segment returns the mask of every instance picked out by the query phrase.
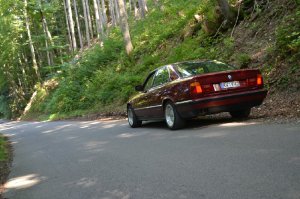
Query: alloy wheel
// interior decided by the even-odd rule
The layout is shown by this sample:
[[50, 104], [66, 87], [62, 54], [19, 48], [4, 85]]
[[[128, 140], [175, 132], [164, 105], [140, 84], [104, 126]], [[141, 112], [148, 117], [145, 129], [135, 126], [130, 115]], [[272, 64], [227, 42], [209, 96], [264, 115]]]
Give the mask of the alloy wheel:
[[133, 120], [133, 114], [132, 109], [128, 109], [128, 121], [131, 126], [133, 125], [134, 121], [133, 122], [134, 118]]
[[169, 127], [173, 127], [174, 125], [175, 120], [175, 116], [173, 107], [169, 104], [166, 106], [165, 115], [166, 121]]

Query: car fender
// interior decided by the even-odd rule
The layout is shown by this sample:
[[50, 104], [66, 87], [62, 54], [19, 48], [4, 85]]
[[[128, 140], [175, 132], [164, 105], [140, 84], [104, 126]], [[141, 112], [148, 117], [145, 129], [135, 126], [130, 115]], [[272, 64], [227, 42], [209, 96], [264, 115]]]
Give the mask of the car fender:
[[165, 104], [167, 101], [171, 101], [174, 105], [175, 103], [175, 101], [172, 97], [168, 96], [166, 97], [164, 97], [162, 101], [162, 106], [164, 109]]

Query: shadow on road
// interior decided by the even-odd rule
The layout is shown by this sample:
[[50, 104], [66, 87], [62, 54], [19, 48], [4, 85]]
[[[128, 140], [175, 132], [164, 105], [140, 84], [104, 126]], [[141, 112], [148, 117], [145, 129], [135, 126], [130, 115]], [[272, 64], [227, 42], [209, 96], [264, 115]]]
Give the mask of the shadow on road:
[[[240, 123], [251, 122], [254, 120], [258, 119], [262, 119], [264, 117], [251, 117], [247, 119], [234, 119], [229, 116], [223, 114], [221, 115], [216, 115], [204, 116], [193, 119], [188, 120], [186, 125], [184, 129], [201, 129], [206, 128], [213, 125], [225, 124], [234, 123]], [[168, 129], [168, 128], [164, 121], [157, 122], [153, 122], [149, 121], [150, 122], [144, 122], [142, 128], [157, 129]]]

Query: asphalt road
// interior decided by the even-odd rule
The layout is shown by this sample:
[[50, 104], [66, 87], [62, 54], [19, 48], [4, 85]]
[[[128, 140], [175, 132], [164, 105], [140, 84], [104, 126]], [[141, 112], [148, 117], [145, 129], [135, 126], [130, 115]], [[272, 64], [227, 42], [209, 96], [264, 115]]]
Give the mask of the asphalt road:
[[4, 196], [10, 199], [133, 199], [221, 199], [300, 199], [300, 124], [266, 124], [253, 121], [234, 122], [228, 119], [208, 119], [195, 121], [189, 123], [189, 128], [177, 131], [169, 131], [163, 123], [150, 123], [141, 128], [135, 129], [129, 128], [125, 120], [115, 121], [99, 121], [79, 122], [73, 121], [51, 122], [8, 122], [0, 124], [0, 132], [10, 136], [13, 143], [15, 156], [9, 182], [5, 185], [7, 189]]

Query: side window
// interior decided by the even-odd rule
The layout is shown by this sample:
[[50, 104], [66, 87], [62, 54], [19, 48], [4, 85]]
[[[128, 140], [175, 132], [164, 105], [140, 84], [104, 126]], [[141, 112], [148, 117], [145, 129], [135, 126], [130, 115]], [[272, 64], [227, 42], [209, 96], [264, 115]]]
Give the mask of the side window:
[[156, 72], [153, 83], [153, 87], [155, 87], [166, 83], [169, 82], [170, 78], [169, 77], [169, 73], [166, 67], [164, 67], [160, 69]]
[[146, 85], [144, 87], [144, 91], [147, 91], [152, 87], [153, 81], [155, 74], [154, 72], [153, 75], [152, 73], [150, 77], [148, 77], [147, 82], [143, 85]]
[[170, 80], [173, 81], [179, 78], [179, 76], [171, 64], [170, 66], [169, 64], [168, 68], [170, 76]]

